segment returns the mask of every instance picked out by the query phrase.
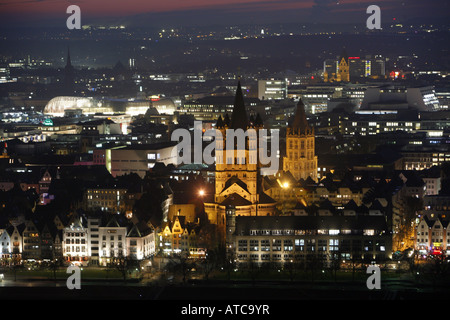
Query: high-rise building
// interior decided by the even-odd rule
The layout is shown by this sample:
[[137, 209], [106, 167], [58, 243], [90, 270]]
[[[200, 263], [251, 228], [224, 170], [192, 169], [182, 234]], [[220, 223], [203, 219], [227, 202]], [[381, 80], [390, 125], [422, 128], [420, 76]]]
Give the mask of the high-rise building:
[[258, 98], [261, 100], [281, 100], [287, 98], [287, 84], [286, 80], [280, 79], [267, 79], [265, 80], [258, 80]]
[[372, 56], [369, 55], [364, 57], [356, 56], [347, 56], [345, 49], [341, 56], [335, 59], [328, 59], [324, 61], [323, 76], [325, 82], [357, 82], [365, 78], [382, 79], [386, 77], [386, 59], [383, 57], [378, 55]]
[[365, 59], [361, 59], [360, 57], [349, 57], [348, 62], [349, 60], [349, 75], [350, 79], [354, 80], [358, 80], [359, 78], [363, 78], [370, 74], [370, 61], [367, 62]]
[[326, 59], [324, 62], [324, 80], [325, 82], [329, 82], [330, 80], [335, 78], [337, 73], [337, 68], [338, 68], [336, 59]]

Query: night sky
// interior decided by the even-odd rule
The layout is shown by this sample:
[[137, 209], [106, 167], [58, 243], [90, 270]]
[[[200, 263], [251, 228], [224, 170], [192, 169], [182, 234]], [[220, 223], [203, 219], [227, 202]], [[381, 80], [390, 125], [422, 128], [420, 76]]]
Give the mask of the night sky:
[[367, 20], [366, 8], [373, 4], [380, 6], [384, 21], [391, 21], [395, 18], [401, 21], [413, 20], [436, 21], [444, 21], [450, 17], [449, 1], [437, 0], [380, 0], [376, 1], [368, 0], [357, 1], [353, 0], [225, 0], [117, 0], [82, 0], [76, 1], [54, 0], [0, 0], [0, 22], [3, 27], [31, 26], [38, 27], [65, 25], [67, 17], [66, 8], [71, 4], [76, 4], [81, 8], [82, 18], [82, 24], [118, 23], [128, 25], [170, 25], [174, 26], [191, 25], [228, 24], [312, 22], [323, 23], [363, 23]]

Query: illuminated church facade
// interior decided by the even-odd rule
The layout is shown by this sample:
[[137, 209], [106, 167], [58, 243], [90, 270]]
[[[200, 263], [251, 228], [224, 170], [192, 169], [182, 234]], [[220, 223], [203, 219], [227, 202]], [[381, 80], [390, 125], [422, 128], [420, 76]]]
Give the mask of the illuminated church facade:
[[227, 134], [228, 129], [237, 131], [241, 128], [244, 132], [253, 128], [258, 135], [260, 130], [263, 129], [263, 122], [259, 114], [254, 118], [248, 117], [245, 109], [244, 99], [240, 82], [237, 87], [232, 115], [219, 116], [216, 125], [216, 129], [222, 133], [223, 141], [216, 141], [216, 155], [215, 184], [213, 201], [205, 202], [205, 211], [210, 222], [224, 228], [226, 220], [226, 209], [232, 207], [236, 214], [240, 216], [260, 216], [275, 215], [276, 211], [276, 201], [263, 192], [261, 185], [260, 165], [259, 160], [254, 158], [258, 156], [256, 141], [249, 139], [241, 146], [237, 143], [233, 143], [235, 147], [232, 154], [226, 152]]
[[247, 140], [243, 148], [236, 143], [232, 155], [228, 154], [225, 149], [227, 138], [227, 129], [242, 130], [254, 129], [258, 135], [264, 127], [263, 122], [259, 114], [254, 118], [248, 117], [245, 108], [243, 93], [239, 82], [237, 87], [232, 115], [219, 116], [215, 128], [222, 133], [223, 141], [216, 141], [216, 162], [214, 196], [204, 203], [206, 213], [210, 222], [217, 225], [219, 230], [225, 238], [226, 226], [230, 221], [234, 221], [234, 218], [230, 219], [230, 214], [234, 217], [243, 216], [276, 216], [284, 213], [279, 209], [281, 198], [273, 198], [265, 192], [264, 181], [267, 177], [276, 179], [278, 173], [289, 172], [296, 180], [309, 178], [315, 180], [317, 179], [317, 157], [315, 153], [314, 128], [309, 125], [306, 116], [303, 103], [300, 101], [297, 106], [297, 111], [293, 121], [287, 128], [286, 143], [287, 156], [283, 158], [283, 165], [276, 175], [270, 176], [262, 176], [260, 159], [252, 158], [260, 156], [258, 152], [251, 152], [261, 146], [252, 145], [255, 141]]
[[288, 125], [286, 133], [286, 155], [283, 160], [283, 171], [291, 173], [296, 180], [304, 179], [305, 181], [309, 177], [315, 181], [317, 180], [317, 168], [318, 160], [315, 154], [315, 137], [314, 128], [308, 124], [305, 112], [305, 107], [301, 99], [297, 105], [296, 113], [293, 122]]

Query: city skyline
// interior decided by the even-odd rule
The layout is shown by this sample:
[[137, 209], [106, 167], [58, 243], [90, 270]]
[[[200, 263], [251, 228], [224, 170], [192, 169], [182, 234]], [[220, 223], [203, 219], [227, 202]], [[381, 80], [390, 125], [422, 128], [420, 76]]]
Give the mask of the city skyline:
[[[117, 1], [0, 0], [0, 283], [2, 299], [122, 299], [156, 300], [154, 311], [159, 311], [161, 300], [182, 299], [168, 311], [177, 315], [259, 312], [264, 310], [279, 319], [283, 312], [300, 307], [296, 300], [350, 300], [421, 299], [448, 300], [450, 293], [450, 82], [449, 3], [442, 1], [269, 0]], [[81, 25], [70, 19], [67, 7], [75, 4], [81, 8]], [[381, 8], [381, 29], [376, 11], [371, 24], [366, 10], [371, 4]], [[190, 299], [212, 300], [209, 310], [189, 304]], [[247, 304], [232, 308], [219, 305], [232, 299]], [[250, 308], [249, 299], [268, 300]], [[274, 308], [273, 300], [284, 301], [281, 309]]]

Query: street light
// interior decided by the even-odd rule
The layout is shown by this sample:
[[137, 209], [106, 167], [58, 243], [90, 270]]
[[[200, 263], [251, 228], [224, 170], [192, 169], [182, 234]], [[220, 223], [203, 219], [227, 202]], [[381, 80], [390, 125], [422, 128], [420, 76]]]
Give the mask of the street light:
[[199, 189], [199, 194], [200, 196], [204, 196], [205, 194], [205, 192], [202, 188], [200, 191]]
[[285, 213], [286, 209], [286, 202], [288, 201], [289, 197], [290, 190], [288, 192], [290, 185], [288, 181], [285, 181], [285, 182], [281, 184], [282, 188], [286, 190], [284, 193], [283, 208], [283, 213]]

